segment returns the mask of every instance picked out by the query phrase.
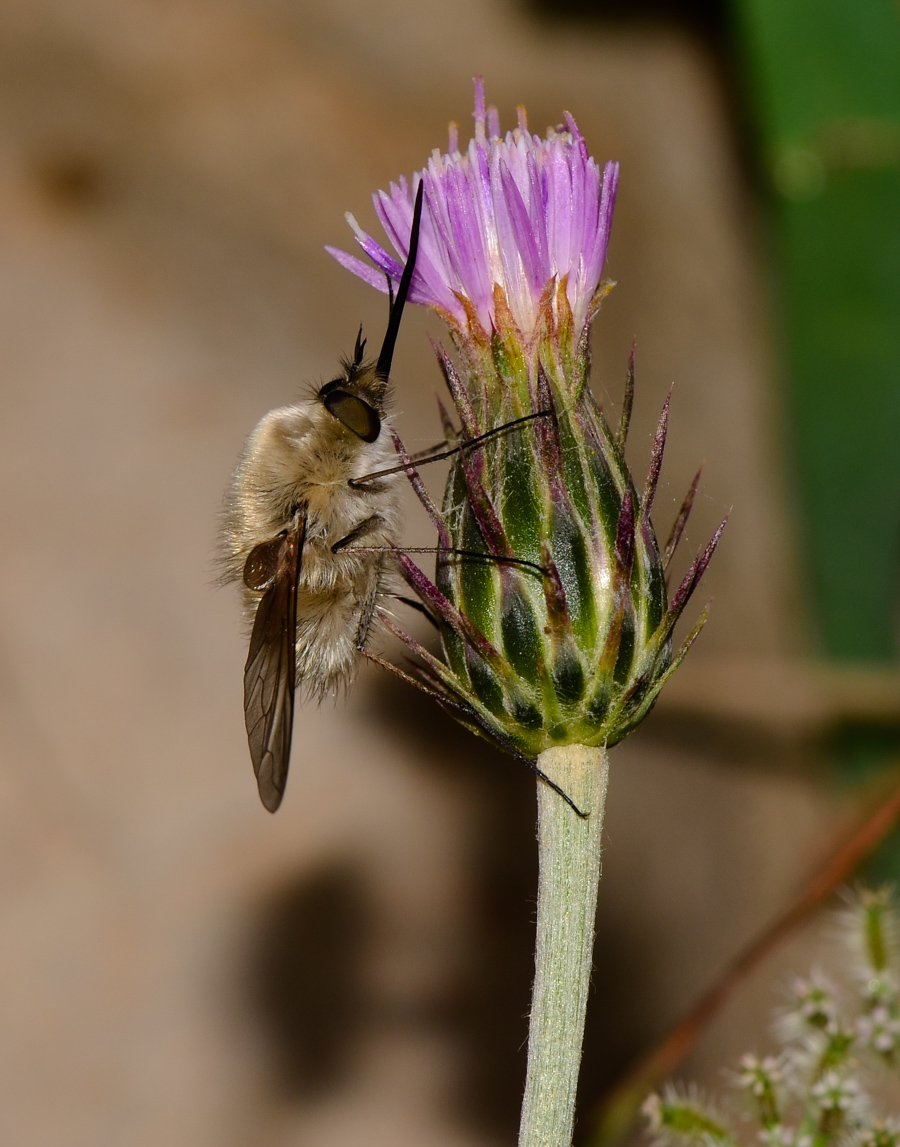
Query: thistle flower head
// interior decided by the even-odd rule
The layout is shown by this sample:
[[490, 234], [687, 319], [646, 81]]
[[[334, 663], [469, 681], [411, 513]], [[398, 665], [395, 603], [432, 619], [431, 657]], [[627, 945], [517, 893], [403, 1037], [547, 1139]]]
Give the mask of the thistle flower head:
[[620, 428], [614, 434], [589, 391], [589, 327], [605, 290], [601, 282], [619, 168], [610, 162], [601, 174], [571, 116], [543, 139], [529, 133], [522, 108], [516, 129], [501, 137], [497, 111], [485, 108], [483, 85], [476, 80], [474, 137], [462, 151], [453, 127], [447, 154], [435, 153], [422, 171], [375, 195], [375, 207], [396, 257], [351, 222], [372, 267], [343, 252], [331, 251], [344, 266], [383, 291], [398, 278], [409, 247], [416, 189], [424, 191], [418, 251], [409, 299], [432, 306], [448, 323], [454, 354], [435, 348], [462, 430], [445, 419], [450, 449], [456, 452], [439, 512], [399, 443], [401, 459], [438, 530], [439, 555], [433, 583], [404, 553], [397, 554], [404, 574], [440, 628], [444, 658], [436, 658], [399, 632], [420, 657], [424, 682], [465, 724], [530, 760], [555, 744], [613, 745], [640, 721], [699, 630], [698, 625], [680, 651], [673, 650], [673, 629], [712, 555], [719, 534], [697, 558], [669, 601], [664, 570], [683, 528], [693, 495], [693, 486], [664, 553], [658, 545], [650, 514], [663, 456], [668, 408], [666, 403], [652, 451], [649, 476], [639, 494], [623, 458], [634, 374], [632, 369]]
[[529, 131], [524, 107], [518, 109], [518, 127], [501, 137], [497, 108], [486, 109], [483, 82], [476, 81], [475, 133], [464, 152], [459, 151], [457, 125], [451, 125], [448, 151], [443, 155], [436, 149], [426, 167], [409, 182], [404, 178], [374, 196], [375, 210], [396, 255], [392, 255], [348, 216], [359, 244], [376, 268], [336, 249], [328, 248], [339, 262], [377, 288], [387, 291], [387, 277], [398, 283], [407, 256], [415, 193], [421, 180], [425, 185], [425, 202], [417, 260], [409, 300], [433, 306], [463, 330], [476, 322], [485, 332], [499, 326], [509, 314], [526, 340], [536, 329], [549, 286], [557, 283], [565, 294], [575, 331], [582, 330], [599, 285], [607, 249], [619, 165], [608, 162], [603, 173], [590, 154], [573, 118], [566, 112], [566, 129], [550, 132], [544, 140]]

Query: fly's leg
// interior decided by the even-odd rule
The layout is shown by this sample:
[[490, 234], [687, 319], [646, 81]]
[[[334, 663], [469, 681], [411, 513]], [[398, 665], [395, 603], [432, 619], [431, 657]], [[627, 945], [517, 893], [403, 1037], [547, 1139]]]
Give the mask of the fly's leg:
[[365, 537], [379, 527], [383, 522], [382, 517], [376, 513], [363, 521], [346, 535], [331, 546], [332, 553], [336, 554], [350, 546], [355, 542]]
[[[377, 570], [371, 580], [369, 592], [360, 610], [355, 641], [357, 652], [365, 652], [378, 598], [381, 580], [381, 570], [384, 559], [380, 556], [377, 560]], [[348, 549], [355, 543], [383, 526], [383, 519], [380, 514], [374, 513], [360, 523], [346, 535], [331, 546], [332, 553], [337, 554]], [[375, 551], [370, 549], [362, 552], [382, 552], [380, 547]]]

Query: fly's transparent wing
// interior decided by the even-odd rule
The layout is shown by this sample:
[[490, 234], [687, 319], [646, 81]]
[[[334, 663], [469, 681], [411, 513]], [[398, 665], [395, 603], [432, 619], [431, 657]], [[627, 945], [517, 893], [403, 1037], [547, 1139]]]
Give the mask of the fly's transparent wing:
[[251, 757], [261, 800], [267, 811], [276, 812], [284, 795], [290, 757], [296, 681], [296, 600], [306, 522], [304, 518], [278, 538], [262, 543], [251, 552], [245, 566], [245, 581], [252, 588], [266, 586], [256, 612], [244, 675], [244, 697], [245, 719]]

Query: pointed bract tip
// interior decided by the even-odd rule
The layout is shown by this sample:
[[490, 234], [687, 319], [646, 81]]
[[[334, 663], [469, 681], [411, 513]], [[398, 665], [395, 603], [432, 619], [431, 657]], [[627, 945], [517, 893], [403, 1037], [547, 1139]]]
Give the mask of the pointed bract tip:
[[691, 512], [703, 470], [702, 463], [694, 477], [673, 524], [664, 552], [663, 562], [664, 568], [667, 568], [676, 550], [682, 536]]
[[662, 465], [668, 429], [668, 417], [673, 385], [670, 388], [665, 400], [655, 434], [651, 456], [651, 460], [642, 503], [642, 518], [646, 522], [649, 518], [655, 496]]
[[684, 577], [670, 605], [670, 612], [676, 616], [683, 610], [703, 576], [716, 549], [728, 520], [730, 514], [726, 514], [714, 533], [704, 550], [698, 553]]
[[619, 426], [616, 436], [616, 442], [619, 448], [620, 452], [624, 452], [631, 421], [634, 398], [635, 382], [634, 353], [636, 343], [633, 343], [629, 358]]

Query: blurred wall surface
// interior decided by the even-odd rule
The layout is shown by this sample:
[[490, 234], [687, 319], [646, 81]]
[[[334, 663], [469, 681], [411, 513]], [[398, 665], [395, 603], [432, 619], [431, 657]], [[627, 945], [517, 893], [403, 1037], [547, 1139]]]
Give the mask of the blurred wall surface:
[[[657, 413], [674, 379], [670, 448], [657, 508], [664, 533], [699, 462], [706, 460], [703, 495], [687, 541], [696, 549], [730, 505], [735, 514], [708, 581], [716, 606], [697, 658], [768, 659], [801, 649], [780, 500], [752, 205], [745, 193], [715, 68], [698, 42], [665, 26], [605, 31], [553, 26], [497, 0], [317, 0], [5, 0], [0, 12], [0, 464], [4, 492], [0, 598], [0, 1141], [22, 1147], [239, 1147], [488, 1144], [511, 1139], [522, 1080], [535, 872], [533, 780], [391, 681], [365, 670], [350, 697], [299, 711], [288, 799], [273, 819], [258, 805], [241, 722], [241, 669], [246, 649], [233, 594], [215, 587], [216, 530], [223, 492], [244, 438], [261, 414], [328, 376], [361, 322], [374, 338], [385, 323], [385, 301], [342, 271], [321, 248], [350, 241], [344, 209], [373, 225], [370, 191], [422, 164], [454, 118], [467, 128], [473, 74], [481, 72], [506, 124], [523, 101], [538, 131], [570, 108], [598, 158], [619, 158], [624, 170], [607, 273], [619, 282], [596, 326], [595, 389], [615, 411], [632, 337], [638, 336], [638, 405], [630, 449], [636, 471], [646, 467]], [[647, 729], [615, 754], [584, 1111], [626, 1059], [664, 1026], [783, 899], [834, 815], [803, 776], [765, 769], [762, 749], [740, 770], [728, 745], [684, 747]], [[412, 448], [436, 441], [438, 378], [420, 312], [406, 319], [395, 364], [399, 426]], [[752, 986], [733, 1016], [738, 1034], [718, 1037], [693, 1065], [716, 1079], [717, 1056], [765, 1028]], [[409, 543], [430, 544], [428, 525], [410, 506]]]

